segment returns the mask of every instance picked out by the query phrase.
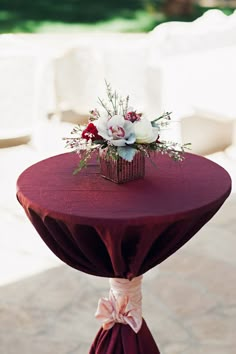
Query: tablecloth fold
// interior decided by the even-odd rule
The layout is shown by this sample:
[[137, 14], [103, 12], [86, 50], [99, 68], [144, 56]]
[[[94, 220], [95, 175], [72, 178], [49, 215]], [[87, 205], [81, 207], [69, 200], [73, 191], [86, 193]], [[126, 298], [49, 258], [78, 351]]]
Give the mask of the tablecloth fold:
[[146, 323], [143, 319], [141, 330], [137, 334], [127, 325], [117, 324], [108, 331], [101, 328], [98, 333], [90, 349], [89, 354], [132, 354], [160, 354], [159, 350], [153, 338], [151, 333], [148, 328]]

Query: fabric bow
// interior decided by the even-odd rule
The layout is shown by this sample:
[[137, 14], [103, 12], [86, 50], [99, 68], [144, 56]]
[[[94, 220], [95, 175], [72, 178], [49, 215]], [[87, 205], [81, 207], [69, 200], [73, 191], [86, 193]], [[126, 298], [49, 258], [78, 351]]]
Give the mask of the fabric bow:
[[142, 316], [140, 304], [136, 303], [130, 301], [130, 297], [127, 295], [120, 294], [117, 296], [115, 296], [111, 288], [109, 296], [109, 299], [105, 298], [101, 298], [98, 303], [98, 307], [96, 312], [95, 317], [102, 322], [103, 329], [107, 330], [113, 327], [115, 323], [128, 324], [137, 334], [140, 329], [142, 324]]

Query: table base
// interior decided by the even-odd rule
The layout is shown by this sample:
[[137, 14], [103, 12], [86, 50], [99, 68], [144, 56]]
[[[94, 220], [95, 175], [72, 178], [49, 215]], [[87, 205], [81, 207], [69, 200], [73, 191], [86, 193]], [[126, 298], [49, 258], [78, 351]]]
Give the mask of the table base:
[[102, 327], [99, 331], [90, 350], [89, 354], [160, 354], [155, 342], [145, 322], [142, 317], [142, 293], [141, 289], [143, 276], [141, 275], [130, 280], [119, 278], [109, 278], [110, 287], [109, 298], [101, 298], [98, 303], [98, 307], [96, 312], [95, 317], [103, 323]]
[[100, 329], [90, 349], [89, 354], [148, 354], [161, 354], [146, 323], [144, 319], [143, 320], [141, 328], [137, 334], [135, 333], [129, 325], [119, 324], [120, 323], [115, 324], [112, 328], [108, 330]]

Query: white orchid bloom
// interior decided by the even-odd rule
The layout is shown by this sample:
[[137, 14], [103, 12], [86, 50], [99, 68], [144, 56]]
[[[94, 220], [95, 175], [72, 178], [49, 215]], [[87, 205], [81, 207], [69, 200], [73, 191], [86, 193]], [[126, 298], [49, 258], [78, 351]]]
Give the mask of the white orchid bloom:
[[104, 139], [108, 141], [113, 145], [119, 147], [124, 146], [127, 144], [133, 144], [136, 140], [134, 132], [134, 128], [133, 124], [129, 121], [125, 120], [123, 116], [119, 115], [114, 115], [114, 116], [110, 118], [104, 117], [104, 116], [99, 118], [96, 123], [96, 126], [98, 130], [99, 135], [103, 137]]

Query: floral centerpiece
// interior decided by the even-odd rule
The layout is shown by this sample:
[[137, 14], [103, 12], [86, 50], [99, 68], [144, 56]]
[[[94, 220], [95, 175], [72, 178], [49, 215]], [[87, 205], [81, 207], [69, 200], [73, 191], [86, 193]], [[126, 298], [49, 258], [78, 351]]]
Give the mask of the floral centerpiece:
[[[152, 120], [147, 119], [143, 114], [133, 109], [129, 104], [129, 96], [122, 98], [117, 92], [112, 90], [110, 84], [106, 82], [107, 101], [97, 98], [101, 106], [101, 110], [95, 109], [91, 110], [88, 123], [86, 127], [77, 125], [71, 133], [73, 137], [64, 138], [66, 141], [66, 147], [79, 154], [80, 158], [79, 163], [73, 174], [77, 173], [86, 167], [93, 152], [97, 151], [101, 161], [102, 175], [116, 182], [121, 183], [127, 180], [143, 177], [144, 173], [144, 163], [145, 157], [151, 158], [151, 152], [158, 152], [162, 154], [168, 154], [170, 158], [176, 161], [182, 161], [184, 158], [184, 152], [188, 148], [189, 144], [182, 145], [175, 142], [161, 140], [160, 135], [162, 129], [167, 127], [171, 120], [170, 113], [166, 112], [162, 115]], [[119, 174], [124, 176], [119, 178]], [[140, 165], [140, 170], [137, 165]]]

